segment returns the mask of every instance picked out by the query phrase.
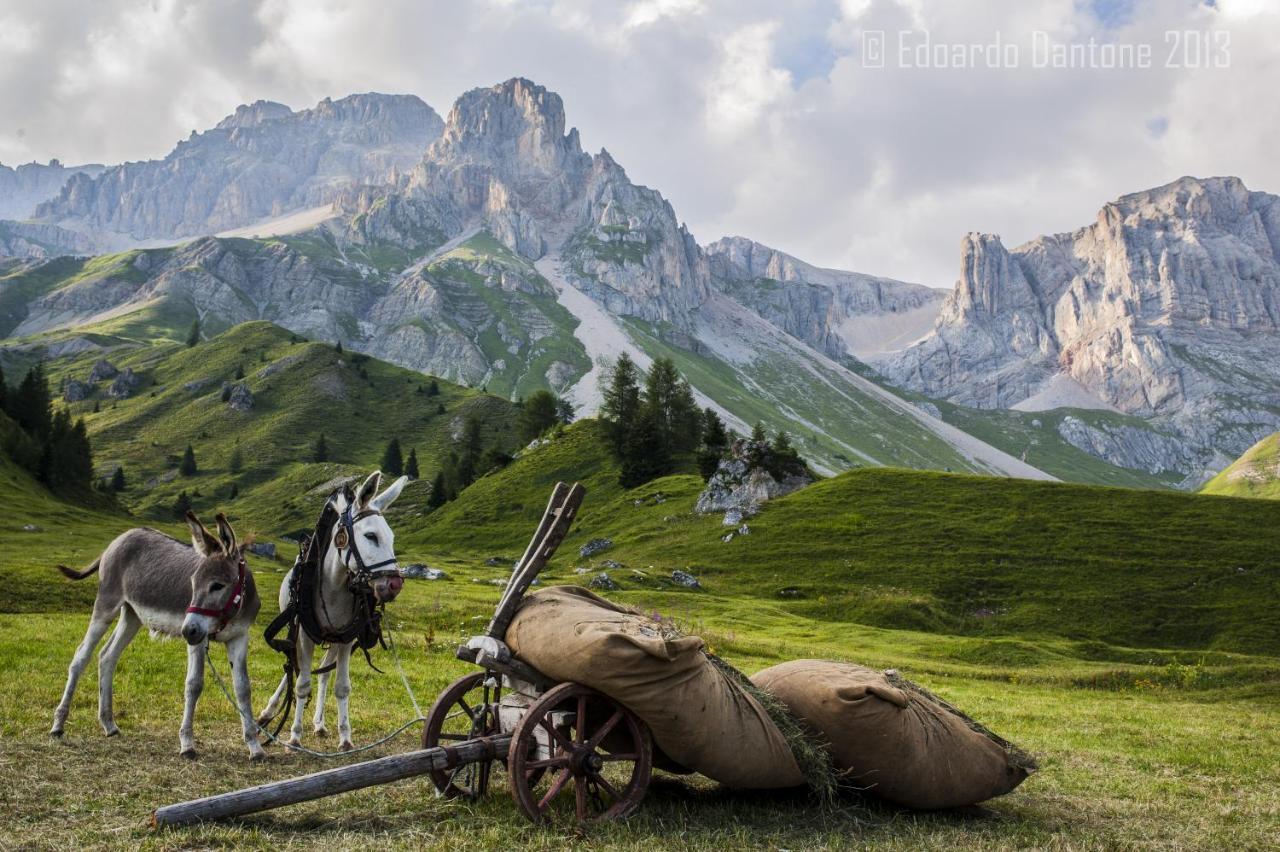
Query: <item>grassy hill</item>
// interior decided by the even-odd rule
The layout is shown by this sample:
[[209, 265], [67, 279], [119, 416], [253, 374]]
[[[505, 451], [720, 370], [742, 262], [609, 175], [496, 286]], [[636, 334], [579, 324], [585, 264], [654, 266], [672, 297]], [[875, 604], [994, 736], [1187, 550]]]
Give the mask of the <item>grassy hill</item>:
[[1203, 486], [1201, 492], [1205, 494], [1240, 497], [1272, 499], [1280, 499], [1280, 433], [1274, 433], [1255, 444], [1234, 462]]
[[[356, 353], [338, 353], [332, 345], [304, 341], [267, 322], [244, 323], [192, 348], [166, 340], [105, 353], [118, 369], [132, 368], [140, 383], [129, 398], [115, 401], [105, 394], [110, 381], [99, 382], [87, 400], [68, 404], [74, 416], [85, 416], [94, 447], [96, 465], [103, 474], [122, 464], [130, 487], [119, 498], [127, 508], [144, 518], [172, 520], [170, 509], [180, 490], [191, 495], [197, 511], [227, 510], [232, 517], [277, 533], [303, 527], [314, 521], [316, 494], [335, 479], [376, 469], [388, 440], [398, 437], [405, 453], [416, 447], [423, 478], [429, 482], [470, 414], [484, 421], [486, 441], [511, 447], [515, 405], [493, 396], [437, 380], [439, 395], [429, 395], [430, 378]], [[94, 350], [59, 358], [48, 367], [53, 387], [66, 378], [84, 379], [102, 352]], [[239, 412], [221, 399], [224, 382], [242, 382], [253, 392], [252, 409]], [[190, 477], [178, 475], [178, 463], [187, 444], [193, 444], [200, 472]], [[312, 463], [310, 449], [321, 432], [325, 434], [331, 462]], [[406, 505], [426, 499], [425, 484], [411, 489]], [[229, 469], [237, 448], [243, 461], [239, 473]], [[233, 482], [240, 491], [235, 500], [228, 497]]]
[[[884, 627], [993, 638], [991, 653], [1037, 658], [1039, 651], [993, 637], [1060, 636], [1087, 643], [1280, 653], [1280, 615], [1274, 607], [1280, 580], [1274, 557], [1280, 546], [1280, 507], [1268, 503], [1218, 500], [1178, 493], [1046, 483], [890, 469], [853, 470], [771, 503], [728, 543], [719, 516], [696, 516], [691, 510], [703, 483], [696, 475], [671, 476], [624, 493], [597, 424], [589, 420], [566, 429], [560, 438], [477, 483], [451, 504], [400, 536], [405, 545], [446, 559], [519, 554], [554, 481], [580, 479], [588, 488], [587, 501], [555, 564], [561, 576], [572, 578], [571, 566], [599, 569], [606, 558], [628, 566], [609, 575], [627, 589], [662, 589], [673, 568], [690, 570], [716, 593], [767, 601], [783, 611], [824, 621], [850, 621]], [[577, 547], [595, 537], [611, 538], [615, 546], [591, 560], [577, 559]]]

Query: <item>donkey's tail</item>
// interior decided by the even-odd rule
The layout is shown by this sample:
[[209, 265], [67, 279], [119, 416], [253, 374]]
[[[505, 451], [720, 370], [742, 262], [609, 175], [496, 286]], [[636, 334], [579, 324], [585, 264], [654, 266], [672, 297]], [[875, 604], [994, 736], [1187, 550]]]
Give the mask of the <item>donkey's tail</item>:
[[90, 566], [82, 571], [78, 571], [63, 565], [58, 565], [57, 568], [63, 575], [72, 580], [82, 580], [99, 571], [101, 558], [94, 561]]

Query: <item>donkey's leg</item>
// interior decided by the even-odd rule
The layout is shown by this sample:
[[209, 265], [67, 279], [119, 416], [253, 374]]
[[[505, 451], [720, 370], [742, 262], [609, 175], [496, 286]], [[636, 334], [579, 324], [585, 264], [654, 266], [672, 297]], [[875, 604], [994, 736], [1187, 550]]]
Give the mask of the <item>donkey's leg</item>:
[[345, 644], [337, 648], [337, 665], [335, 671], [335, 683], [334, 692], [337, 700], [339, 737], [339, 748], [344, 751], [354, 748], [352, 741], [352, 734], [349, 716], [349, 698], [351, 690], [349, 672], [352, 644]]
[[287, 674], [282, 677], [275, 691], [267, 704], [258, 716], [257, 721], [259, 725], [266, 726], [277, 715], [284, 700], [289, 686]]
[[312, 689], [311, 675], [315, 645], [304, 632], [298, 637], [297, 650], [298, 669], [295, 687], [295, 714], [288, 744], [296, 746], [301, 745], [303, 726], [307, 705]]
[[197, 756], [193, 731], [195, 708], [204, 686], [205, 641], [195, 645], [188, 645], [188, 668], [185, 686], [185, 697], [184, 714], [179, 733], [181, 756], [194, 760]]
[[118, 605], [114, 608], [108, 608], [98, 600], [95, 605], [85, 636], [76, 651], [68, 668], [68, 677], [62, 698], [56, 710], [50, 733], [55, 736], [61, 736], [78, 681], [94, 650], [109, 628], [117, 613]]
[[114, 721], [113, 704], [113, 679], [118, 659], [126, 647], [133, 639], [141, 626], [141, 621], [133, 608], [126, 603], [121, 608], [121, 614], [114, 633], [99, 655], [98, 675], [99, 679], [99, 720], [106, 735], [111, 736], [118, 734], [119, 730]]
[[[316, 704], [313, 719], [313, 732], [320, 736], [328, 735], [325, 723], [325, 706], [329, 676], [328, 671], [318, 675], [315, 693]], [[331, 645], [327, 650], [318, 668], [324, 669], [336, 662], [336, 648]]]
[[258, 740], [258, 730], [253, 716], [251, 700], [251, 686], [247, 667], [248, 633], [226, 642], [227, 654], [232, 673], [233, 684], [242, 725], [244, 739], [249, 749], [251, 761], [265, 759], [265, 754]]

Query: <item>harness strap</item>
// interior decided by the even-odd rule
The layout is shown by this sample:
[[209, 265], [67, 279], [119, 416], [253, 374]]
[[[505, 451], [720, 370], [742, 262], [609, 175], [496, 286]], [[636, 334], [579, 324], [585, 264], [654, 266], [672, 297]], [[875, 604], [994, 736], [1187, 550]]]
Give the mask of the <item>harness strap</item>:
[[218, 618], [218, 627], [208, 634], [210, 639], [216, 637], [238, 613], [243, 603], [246, 572], [246, 562], [242, 555], [238, 563], [238, 578], [230, 596], [224, 606], [219, 609], [215, 609], [192, 606], [187, 606], [186, 613], [195, 614]]

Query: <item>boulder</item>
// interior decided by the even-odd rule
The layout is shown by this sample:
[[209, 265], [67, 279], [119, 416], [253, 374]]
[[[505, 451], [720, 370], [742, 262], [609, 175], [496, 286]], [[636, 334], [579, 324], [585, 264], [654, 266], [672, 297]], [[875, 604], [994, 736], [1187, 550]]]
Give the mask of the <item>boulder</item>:
[[116, 399], [125, 399], [132, 395], [133, 391], [141, 384], [141, 379], [133, 372], [132, 368], [128, 368], [116, 375], [106, 393], [110, 397]]
[[75, 402], [87, 399], [93, 389], [91, 385], [76, 379], [68, 379], [63, 386], [63, 399], [67, 402]]
[[414, 563], [400, 569], [402, 576], [408, 579], [437, 580], [446, 580], [451, 578], [446, 573], [439, 569], [427, 566], [420, 563]]
[[252, 392], [245, 383], [241, 382], [233, 385], [228, 385], [224, 384], [224, 389], [229, 386], [230, 390], [230, 394], [227, 400], [227, 404], [233, 409], [239, 411], [246, 412], [252, 409], [254, 404], [254, 398]]
[[249, 551], [256, 555], [271, 559], [277, 559], [277, 549], [275, 544], [271, 542], [255, 542], [249, 545]]
[[117, 376], [119, 371], [115, 366], [105, 359], [99, 359], [92, 368], [87, 378], [88, 383], [95, 383], [104, 380], [113, 378]]
[[701, 589], [700, 583], [695, 576], [687, 572], [680, 570], [673, 570], [671, 577], [672, 581], [681, 586], [692, 589]]
[[590, 580], [589, 584], [591, 588], [606, 590], [617, 590], [621, 587], [609, 576], [607, 572], [602, 572]]
[[605, 538], [593, 538], [580, 547], [580, 556], [583, 558], [588, 558], [609, 549], [613, 544], [612, 540]]
[[813, 482], [813, 477], [798, 458], [782, 456], [774, 452], [767, 443], [740, 439], [732, 444], [727, 454], [708, 481], [695, 506], [695, 512], [706, 514], [725, 511], [724, 525], [738, 527], [744, 518], [758, 512], [759, 505], [769, 500], [792, 492]]

